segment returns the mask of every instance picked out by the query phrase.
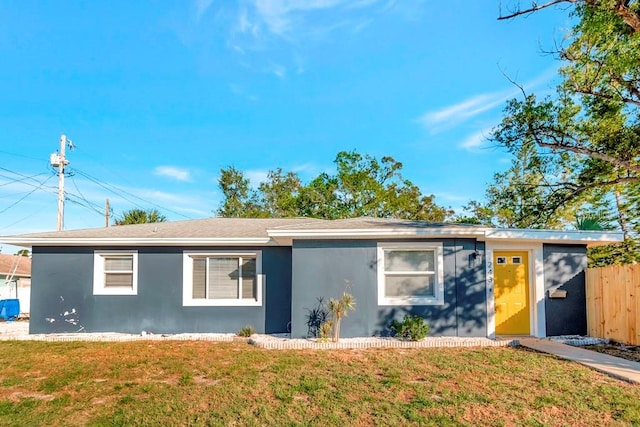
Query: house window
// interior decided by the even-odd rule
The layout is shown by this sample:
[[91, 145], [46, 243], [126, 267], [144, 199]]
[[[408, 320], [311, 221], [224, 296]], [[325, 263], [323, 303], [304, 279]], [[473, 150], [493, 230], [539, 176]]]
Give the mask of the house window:
[[512, 264], [513, 264], [517, 265], [522, 264], [522, 258], [518, 256], [515, 256], [511, 258], [512, 260]]
[[498, 256], [496, 259], [496, 263], [499, 265], [506, 265], [507, 263], [507, 257], [503, 256]]
[[94, 253], [94, 279], [93, 283], [94, 291], [94, 295], [137, 295], [138, 256], [137, 251], [102, 251]]
[[444, 303], [443, 256], [442, 244], [429, 242], [430, 243], [410, 243], [378, 244], [378, 305], [440, 305]]
[[261, 306], [262, 300], [261, 252], [252, 252], [198, 253], [184, 253], [183, 264], [183, 306]]

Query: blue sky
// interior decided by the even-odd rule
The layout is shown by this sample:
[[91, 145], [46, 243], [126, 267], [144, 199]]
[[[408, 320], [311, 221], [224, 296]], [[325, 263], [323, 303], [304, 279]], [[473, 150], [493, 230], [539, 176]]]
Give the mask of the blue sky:
[[380, 157], [388, 154], [404, 164], [403, 174], [440, 203], [457, 209], [471, 199], [481, 199], [492, 174], [508, 167], [509, 156], [482, 140], [499, 121], [506, 100], [519, 94], [503, 73], [531, 90], [542, 94], [554, 86], [557, 63], [542, 52], [561, 40], [570, 24], [565, 10], [548, 10], [515, 21], [496, 21], [501, 1], [323, 0], [209, 0], [110, 2], [38, 1], [0, 2], [0, 94], [0, 158], [0, 235], [56, 229], [56, 178], [48, 165], [49, 155], [58, 148], [60, 134], [65, 133], [77, 147], [68, 156], [72, 177], [67, 179], [66, 229], [102, 226], [104, 199], [109, 198], [116, 214], [132, 207], [157, 207], [172, 220], [211, 216], [221, 200], [216, 181], [220, 168], [235, 165], [257, 183], [273, 168], [297, 171], [304, 180], [331, 168], [337, 151], [354, 150]]

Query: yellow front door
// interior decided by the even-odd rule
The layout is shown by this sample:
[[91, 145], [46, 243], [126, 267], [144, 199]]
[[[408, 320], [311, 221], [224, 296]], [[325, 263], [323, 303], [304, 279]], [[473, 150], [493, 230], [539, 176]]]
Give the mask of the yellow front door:
[[528, 252], [524, 251], [494, 251], [495, 309], [496, 334], [521, 334], [526, 335], [530, 334], [529, 286]]

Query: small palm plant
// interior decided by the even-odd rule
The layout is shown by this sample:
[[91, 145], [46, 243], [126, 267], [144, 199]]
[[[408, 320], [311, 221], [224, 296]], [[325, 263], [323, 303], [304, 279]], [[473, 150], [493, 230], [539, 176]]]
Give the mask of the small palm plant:
[[350, 284], [351, 283], [345, 279], [345, 289], [341, 298], [339, 299], [329, 299], [328, 308], [333, 317], [333, 328], [334, 336], [333, 341], [338, 343], [340, 335], [340, 327], [342, 318], [347, 316], [348, 312], [355, 309], [355, 298], [348, 292]]
[[583, 231], [587, 230], [594, 231], [601, 231], [605, 229], [606, 225], [600, 217], [592, 215], [588, 215], [584, 216], [576, 216], [576, 221], [575, 226], [577, 230], [581, 230]]

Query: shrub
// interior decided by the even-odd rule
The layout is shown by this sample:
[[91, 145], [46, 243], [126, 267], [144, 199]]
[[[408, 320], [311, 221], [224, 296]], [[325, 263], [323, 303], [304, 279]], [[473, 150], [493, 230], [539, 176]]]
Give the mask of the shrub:
[[321, 341], [327, 341], [329, 338], [333, 329], [334, 325], [333, 321], [332, 320], [328, 320], [323, 323], [320, 326], [318, 330], [318, 334]]
[[405, 340], [414, 341], [418, 341], [425, 338], [428, 334], [430, 330], [429, 326], [422, 317], [415, 315], [405, 315], [405, 316], [402, 322], [395, 320], [391, 324], [390, 328], [395, 337]]
[[255, 332], [254, 328], [251, 326], [245, 326], [238, 331], [237, 335], [241, 337], [245, 337], [247, 338], [252, 336]]
[[307, 337], [311, 337], [320, 338], [320, 329], [323, 324], [329, 319], [329, 312], [326, 306], [322, 297], [316, 299], [318, 303], [316, 307], [308, 311], [306, 324], [308, 328]]

